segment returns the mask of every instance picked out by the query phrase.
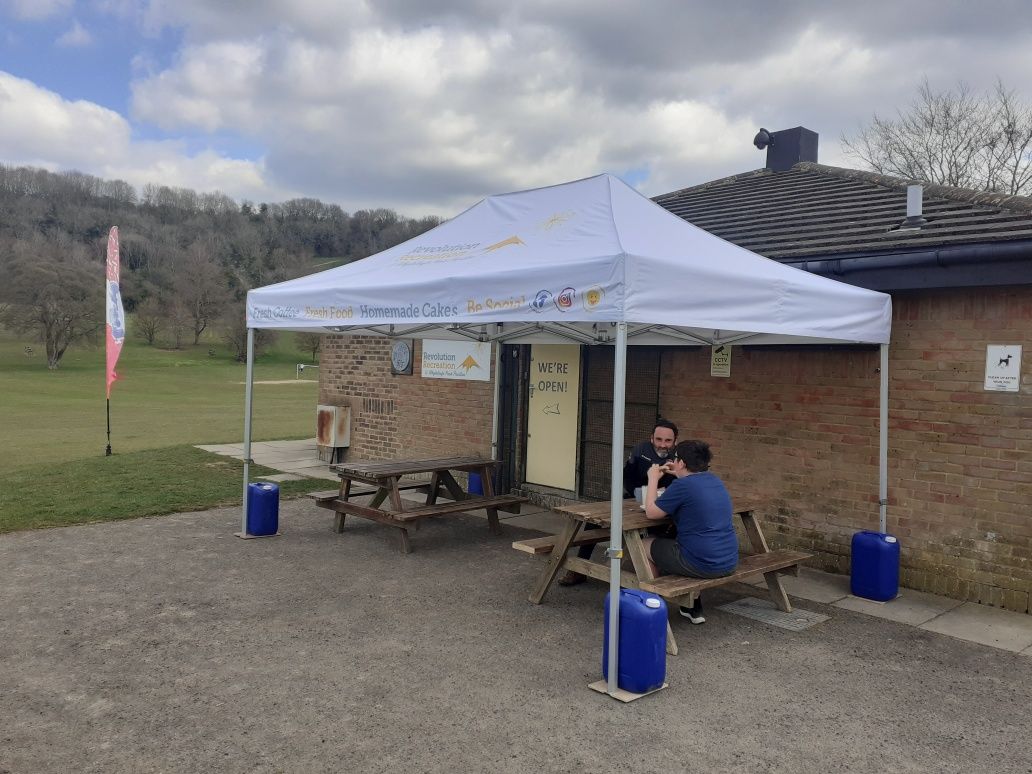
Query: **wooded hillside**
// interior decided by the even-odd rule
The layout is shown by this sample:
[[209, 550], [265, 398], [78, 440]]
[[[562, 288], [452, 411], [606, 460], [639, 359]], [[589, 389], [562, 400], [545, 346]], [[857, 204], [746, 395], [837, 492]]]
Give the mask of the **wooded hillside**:
[[53, 173], [41, 169], [0, 165], [0, 306], [0, 321], [16, 330], [36, 332], [45, 343], [54, 368], [68, 343], [95, 335], [104, 327], [103, 266], [108, 229], [115, 224], [120, 230], [123, 301], [127, 312], [135, 313], [136, 334], [153, 344], [161, 337], [174, 346], [194, 342], [222, 315], [228, 327], [243, 326], [243, 297], [248, 289], [317, 271], [370, 255], [437, 226], [438, 218], [406, 219], [387, 209], [363, 210], [349, 214], [338, 206], [307, 198], [277, 203], [237, 203], [226, 195], [148, 184], [139, 192], [122, 180], [108, 181], [77, 172]]

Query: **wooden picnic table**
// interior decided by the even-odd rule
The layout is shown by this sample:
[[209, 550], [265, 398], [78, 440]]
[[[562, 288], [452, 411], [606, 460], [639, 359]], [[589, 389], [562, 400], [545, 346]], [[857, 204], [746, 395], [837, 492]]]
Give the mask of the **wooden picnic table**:
[[[417, 527], [421, 519], [485, 508], [487, 512], [489, 528], [495, 533], [500, 532], [498, 508], [515, 509], [527, 498], [515, 495], [494, 495], [492, 474], [499, 461], [491, 459], [457, 456], [431, 459], [410, 460], [354, 461], [331, 466], [341, 479], [340, 488], [335, 491], [312, 493], [317, 505], [335, 511], [335, 532], [342, 532], [346, 515], [354, 515], [397, 528], [402, 552], [411, 553], [408, 528]], [[460, 471], [479, 474], [483, 488], [483, 495], [470, 495], [462, 489], [452, 473]], [[354, 503], [352, 486], [355, 481], [375, 487], [372, 500], [367, 504]], [[427, 491], [425, 502], [421, 505], [407, 502], [401, 498], [401, 490], [426, 487]], [[429, 483], [402, 483], [402, 477], [431, 474]], [[437, 502], [443, 490], [452, 502]]]
[[[623, 545], [631, 560], [634, 572], [621, 571], [621, 586], [649, 591], [664, 597], [673, 604], [691, 606], [700, 590], [763, 576], [772, 600], [780, 610], [791, 612], [791, 605], [779, 574], [798, 574], [798, 564], [811, 556], [803, 551], [770, 550], [754, 512], [761, 503], [744, 499], [734, 502], [734, 512], [741, 520], [752, 551], [740, 558], [738, 567], [732, 575], [713, 579], [700, 579], [677, 575], [654, 576], [646, 558], [640, 533], [649, 527], [672, 523], [671, 519], [648, 519], [637, 500], [630, 499], [623, 502]], [[513, 542], [514, 549], [534, 554], [550, 553], [549, 561], [535, 584], [529, 599], [539, 605], [561, 569], [571, 570], [605, 582], [610, 580], [610, 564], [568, 555], [570, 547], [608, 541], [611, 533], [611, 503], [604, 501], [574, 503], [553, 509], [568, 518], [566, 528], [558, 535]], [[677, 645], [668, 621], [667, 632], [668, 653], [677, 654]], [[599, 529], [580, 531], [585, 524], [595, 525]]]

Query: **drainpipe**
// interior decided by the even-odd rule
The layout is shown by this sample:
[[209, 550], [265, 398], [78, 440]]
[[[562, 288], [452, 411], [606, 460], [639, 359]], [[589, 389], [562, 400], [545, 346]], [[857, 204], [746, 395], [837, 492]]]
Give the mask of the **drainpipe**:
[[491, 440], [491, 455], [492, 459], [499, 459], [499, 450], [498, 446], [499, 428], [500, 404], [499, 406], [503, 343], [497, 341], [493, 343], [495, 349], [494, 368], [493, 402], [491, 427], [492, 431]]

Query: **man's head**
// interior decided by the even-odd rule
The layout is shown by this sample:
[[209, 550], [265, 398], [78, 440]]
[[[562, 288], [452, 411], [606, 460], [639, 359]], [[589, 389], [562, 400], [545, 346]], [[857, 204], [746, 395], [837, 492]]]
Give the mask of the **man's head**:
[[674, 450], [673, 457], [675, 462], [679, 461], [683, 463], [689, 472], [695, 473], [708, 470], [712, 455], [709, 445], [705, 442], [698, 440], [687, 440], [678, 444]]
[[673, 423], [665, 419], [661, 419], [656, 422], [651, 439], [651, 443], [661, 459], [667, 457], [676, 443], [678, 431], [677, 426]]

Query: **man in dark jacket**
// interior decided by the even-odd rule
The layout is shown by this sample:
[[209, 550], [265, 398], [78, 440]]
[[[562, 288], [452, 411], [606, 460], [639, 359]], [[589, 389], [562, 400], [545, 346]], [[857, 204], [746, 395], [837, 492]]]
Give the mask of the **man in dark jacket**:
[[[624, 498], [635, 497], [635, 489], [647, 486], [649, 469], [655, 464], [663, 465], [670, 456], [677, 440], [678, 428], [674, 423], [664, 419], [658, 419], [654, 427], [651, 439], [643, 442], [634, 447], [624, 465], [623, 476]], [[582, 574], [571, 570], [566, 572], [558, 581], [559, 585], [570, 586], [584, 582], [587, 578]], [[594, 545], [583, 545], [578, 550], [578, 557], [585, 559], [590, 559]], [[659, 484], [660, 488], [667, 486], [675, 480], [673, 475], [665, 474]], [[584, 529], [592, 529], [594, 525], [585, 525]]]
[[[643, 442], [633, 448], [624, 466], [623, 473], [624, 497], [629, 498], [635, 496], [635, 490], [647, 486], [649, 470], [653, 464], [664, 465], [670, 457], [678, 436], [678, 430], [675, 424], [665, 419], [661, 419], [656, 422], [651, 439]], [[672, 474], [666, 474], [659, 480], [659, 487], [664, 488], [676, 480]]]

